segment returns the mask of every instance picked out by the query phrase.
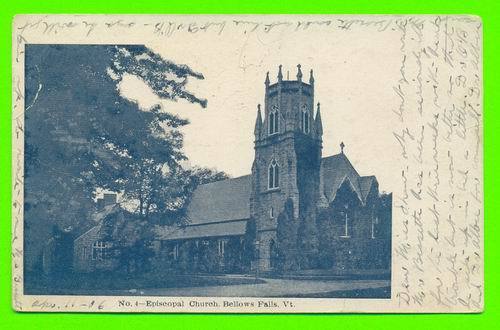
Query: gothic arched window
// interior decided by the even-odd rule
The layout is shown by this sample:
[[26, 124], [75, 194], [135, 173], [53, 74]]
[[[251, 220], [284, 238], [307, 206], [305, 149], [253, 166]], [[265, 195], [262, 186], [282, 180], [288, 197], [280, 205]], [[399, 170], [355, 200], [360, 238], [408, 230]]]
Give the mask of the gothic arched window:
[[372, 207], [371, 218], [371, 238], [373, 239], [377, 238], [377, 231], [379, 223], [379, 219], [375, 212], [374, 207]]
[[270, 189], [274, 189], [279, 187], [279, 166], [276, 161], [277, 160], [273, 160], [269, 166], [268, 173], [268, 188]]
[[302, 117], [301, 126], [303, 132], [307, 134], [309, 133], [310, 123], [309, 118], [309, 114], [306, 107], [303, 107], [302, 113]]
[[269, 114], [269, 134], [274, 134], [279, 132], [279, 115], [278, 108], [277, 106], [273, 106], [270, 113]]
[[341, 219], [342, 223], [342, 228], [343, 226], [341, 238], [349, 238], [351, 237], [350, 232], [350, 221], [351, 223], [350, 215], [349, 206], [348, 204], [344, 204], [342, 209], [340, 212]]

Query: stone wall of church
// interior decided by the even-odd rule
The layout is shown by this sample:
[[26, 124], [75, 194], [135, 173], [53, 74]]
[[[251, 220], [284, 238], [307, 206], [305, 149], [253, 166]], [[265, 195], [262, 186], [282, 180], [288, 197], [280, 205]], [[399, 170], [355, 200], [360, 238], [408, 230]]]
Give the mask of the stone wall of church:
[[378, 235], [378, 229], [379, 225], [376, 225], [372, 236], [372, 219], [369, 208], [361, 207], [352, 222], [350, 229], [349, 238], [343, 238], [340, 232], [332, 242], [333, 248], [333, 268], [347, 270], [370, 269], [390, 269], [390, 238]]
[[[294, 140], [281, 135], [273, 137], [278, 141], [271, 141], [271, 144], [264, 147], [260, 147], [256, 154], [254, 175], [255, 175], [254, 191], [253, 198], [252, 216], [257, 222], [257, 227], [258, 231], [275, 229], [277, 224], [277, 217], [279, 213], [283, 211], [284, 205], [287, 198], [291, 198], [294, 202], [294, 212], [298, 217], [299, 211], [299, 192], [297, 186], [297, 165], [296, 155], [294, 151]], [[270, 163], [274, 158], [279, 166], [279, 187], [275, 189], [268, 189], [268, 170]]]
[[267, 230], [269, 231], [264, 231], [258, 232], [257, 239], [258, 239], [258, 243], [257, 247], [259, 251], [257, 263], [260, 271], [268, 271], [272, 270], [271, 257], [271, 248], [272, 244], [276, 244], [276, 231]]
[[318, 232], [320, 236], [320, 243], [318, 261], [319, 268], [327, 269], [331, 268], [340, 271], [346, 271], [370, 269], [390, 270], [391, 264], [391, 243], [390, 226], [391, 226], [390, 219], [375, 219], [371, 205], [366, 206], [360, 206], [354, 212], [353, 217], [348, 220], [348, 236], [345, 235], [345, 219], [337, 217], [334, 210], [328, 209], [328, 218], [318, 222]]

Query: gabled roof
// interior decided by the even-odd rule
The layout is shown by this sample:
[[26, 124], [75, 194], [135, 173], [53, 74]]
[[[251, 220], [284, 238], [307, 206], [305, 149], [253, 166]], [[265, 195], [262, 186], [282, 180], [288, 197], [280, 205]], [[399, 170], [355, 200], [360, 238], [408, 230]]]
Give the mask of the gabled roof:
[[333, 201], [338, 190], [344, 181], [349, 180], [353, 189], [358, 195], [361, 201], [364, 201], [359, 182], [359, 175], [343, 152], [338, 154], [323, 158], [321, 164], [321, 171], [320, 173], [322, 181], [322, 190], [329, 203]]
[[211, 183], [198, 186], [194, 192], [187, 212], [188, 220], [190, 225], [231, 220], [250, 219], [250, 213], [251, 181], [251, 175], [248, 175]]
[[92, 227], [86, 231], [75, 238], [74, 242], [77, 244], [77, 242], [89, 235], [94, 236], [96, 232], [100, 231], [102, 226], [102, 223], [99, 223], [99, 224]]
[[377, 181], [375, 176], [363, 176], [359, 178], [359, 182], [364, 202], [365, 201], [372, 187]]
[[94, 222], [99, 223], [110, 214], [111, 214], [120, 210], [121, 210], [120, 204], [116, 203], [114, 204], [104, 206], [101, 210], [100, 210], [94, 213], [91, 217], [91, 218]]
[[[176, 240], [193, 238], [216, 237], [238, 235], [244, 235], [247, 220], [250, 218], [250, 201], [252, 185], [252, 175], [239, 177], [198, 186], [194, 192], [187, 212], [189, 225], [181, 227], [160, 227], [155, 229], [159, 239], [166, 240]], [[375, 176], [360, 177], [344, 153], [322, 158], [320, 174], [321, 178], [321, 190], [329, 203], [333, 201], [338, 190], [345, 181], [349, 182], [363, 204], [375, 181]]]

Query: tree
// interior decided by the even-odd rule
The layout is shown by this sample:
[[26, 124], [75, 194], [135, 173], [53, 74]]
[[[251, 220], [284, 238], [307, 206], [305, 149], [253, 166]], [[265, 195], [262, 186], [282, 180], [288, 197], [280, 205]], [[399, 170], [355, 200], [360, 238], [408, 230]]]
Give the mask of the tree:
[[210, 183], [227, 179], [230, 177], [224, 172], [218, 171], [213, 169], [197, 167], [194, 167], [188, 171], [192, 186], [196, 187], [199, 185]]
[[282, 271], [297, 270], [298, 268], [297, 233], [298, 229], [298, 221], [294, 218], [293, 203], [292, 199], [288, 198], [285, 203], [284, 210], [278, 215], [276, 235], [277, 235], [277, 268]]
[[318, 235], [318, 258], [317, 263], [319, 268], [324, 269], [328, 269], [332, 267], [334, 263], [333, 243], [336, 239], [335, 227], [332, 216], [332, 210], [329, 208], [319, 208], [316, 223], [317, 221]]
[[250, 270], [252, 262], [258, 259], [258, 254], [257, 256], [258, 250], [257, 252], [255, 248], [255, 244], [257, 237], [257, 232], [256, 223], [255, 219], [252, 218], [247, 221], [245, 231], [243, 242], [243, 248], [241, 259], [242, 259], [242, 263], [244, 270]]
[[129, 273], [146, 271], [149, 267], [149, 260], [154, 255], [151, 245], [153, 234], [151, 226], [148, 226], [145, 220], [116, 206], [102, 221], [100, 234], [103, 240], [110, 245], [108, 249], [108, 257], [117, 261], [117, 267], [118, 271], [125, 271]]
[[301, 217], [298, 232], [299, 264], [301, 269], [308, 269], [317, 267], [318, 247], [318, 235], [316, 223], [316, 216], [315, 212], [308, 210]]
[[169, 113], [158, 106], [148, 109], [140, 109], [137, 104], [122, 97], [118, 87], [124, 76], [135, 75], [145, 82], [159, 98], [174, 100], [181, 98], [205, 108], [207, 101], [192, 94], [186, 88], [189, 78], [203, 79], [203, 75], [184, 65], [178, 65], [162, 58], [144, 46], [74, 45], [26, 45], [25, 112], [25, 258], [27, 271], [34, 265], [42, 245], [51, 235], [52, 224], [67, 231], [88, 226], [90, 215], [94, 210], [93, 201], [98, 187], [124, 193], [125, 201], [138, 203], [134, 213], [144, 219], [159, 219], [162, 213], [174, 219], [176, 211], [181, 214], [192, 186], [189, 174], [179, 164], [186, 158], [182, 151], [183, 137], [179, 130], [187, 121]]
[[224, 259], [225, 263], [225, 272], [236, 273], [243, 271], [242, 264], [242, 249], [243, 247], [241, 238], [236, 236], [237, 237], [229, 237], [225, 251]]

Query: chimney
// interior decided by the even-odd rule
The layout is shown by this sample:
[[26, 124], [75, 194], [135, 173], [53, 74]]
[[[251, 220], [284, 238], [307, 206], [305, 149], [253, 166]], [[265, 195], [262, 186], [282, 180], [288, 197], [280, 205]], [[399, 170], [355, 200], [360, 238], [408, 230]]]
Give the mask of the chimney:
[[117, 203], [117, 195], [114, 193], [104, 193], [103, 197], [104, 205], [105, 206], [113, 205]]

